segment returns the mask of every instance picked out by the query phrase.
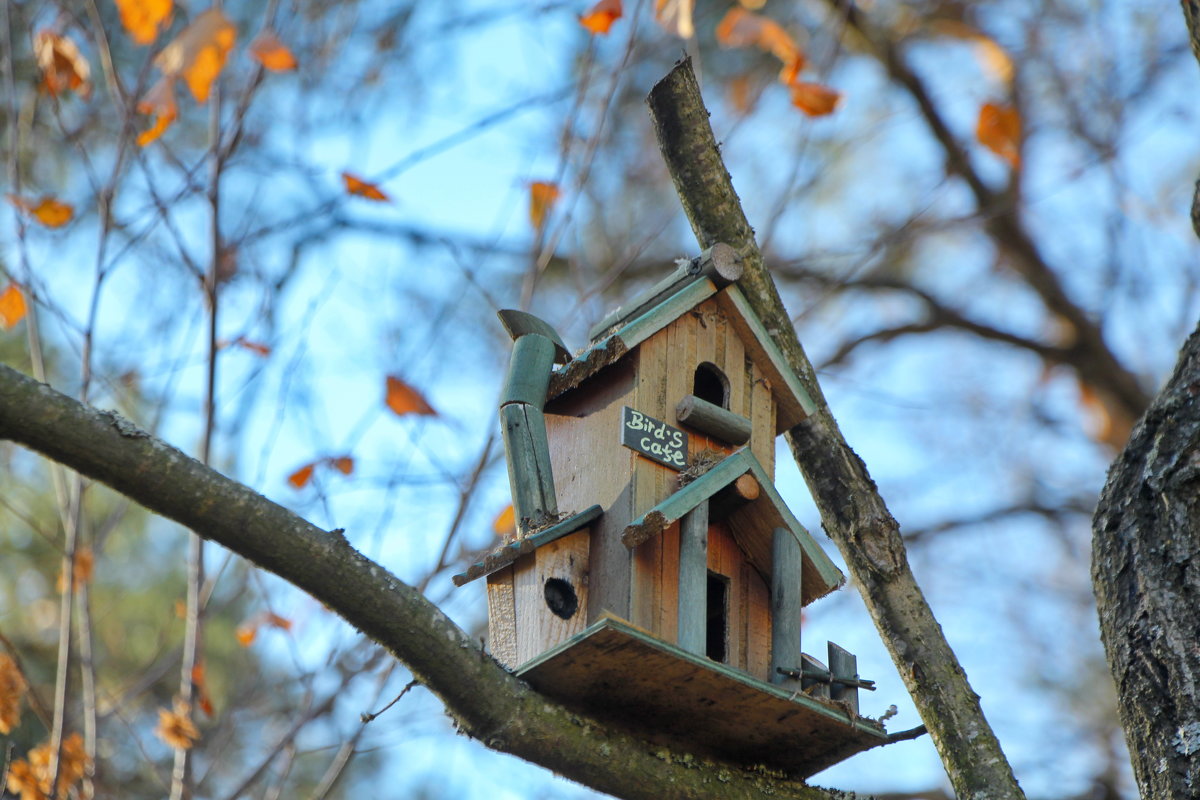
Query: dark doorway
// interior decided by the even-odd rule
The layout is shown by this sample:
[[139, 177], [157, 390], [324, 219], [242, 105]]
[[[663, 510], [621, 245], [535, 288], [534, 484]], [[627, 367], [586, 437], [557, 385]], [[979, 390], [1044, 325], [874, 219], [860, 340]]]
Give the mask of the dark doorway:
[[723, 662], [727, 660], [728, 615], [728, 594], [729, 578], [709, 570], [707, 577], [707, 615], [706, 638], [706, 656], [715, 661]]
[[720, 369], [708, 362], [703, 362], [697, 368], [694, 376], [693, 395], [714, 405], [727, 409], [729, 405], [729, 381]]

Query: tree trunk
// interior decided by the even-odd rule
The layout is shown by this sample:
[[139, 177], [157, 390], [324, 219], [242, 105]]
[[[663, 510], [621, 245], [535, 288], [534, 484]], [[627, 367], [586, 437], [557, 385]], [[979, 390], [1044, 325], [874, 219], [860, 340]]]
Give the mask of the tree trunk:
[[1111, 468], [1094, 520], [1092, 574], [1104, 645], [1118, 691], [1120, 713], [1141, 795], [1158, 800], [1200, 797], [1200, 486], [1200, 327], [1186, 343], [1172, 377], [1136, 427], [1127, 446]]

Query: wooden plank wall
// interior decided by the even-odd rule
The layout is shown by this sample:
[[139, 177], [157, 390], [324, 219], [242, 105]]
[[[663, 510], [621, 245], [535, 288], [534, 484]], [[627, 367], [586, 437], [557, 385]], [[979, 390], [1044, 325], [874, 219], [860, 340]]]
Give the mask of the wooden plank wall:
[[[774, 470], [774, 406], [769, 383], [760, 379], [762, 373], [749, 361], [741, 338], [715, 300], [707, 300], [640, 345], [632, 408], [676, 426], [675, 408], [683, 397], [692, 393], [695, 370], [703, 362], [713, 363], [730, 381], [729, 410], [751, 419], [753, 433], [749, 446], [770, 473]], [[649, 540], [634, 551], [630, 621], [674, 643], [677, 629], [678, 526], [673, 526], [662, 536]], [[739, 587], [755, 585], [752, 593], [730, 595], [732, 604], [754, 609], [757, 616], [753, 628], [747, 628], [746, 616], [739, 617], [742, 632], [730, 634], [739, 642], [751, 632], [760, 639], [765, 631], [767, 646], [753, 648], [756, 672], [766, 673], [769, 651], [769, 618], [765, 585], [755, 571], [753, 578], [741, 579], [742, 565], [731, 560], [726, 573]], [[633, 482], [633, 516], [644, 513], [678, 489], [678, 472], [644, 458], [635, 457]], [[733, 447], [700, 433], [688, 430], [690, 458], [705, 450], [732, 453]], [[746, 668], [748, 653], [743, 647], [737, 658], [739, 667]]]
[[622, 618], [630, 618], [631, 555], [620, 539], [620, 534], [633, 518], [633, 478], [636, 455], [620, 444], [621, 410], [626, 405], [635, 407], [634, 358], [629, 358], [610, 367], [575, 390], [551, 402], [546, 409], [549, 444], [560, 510], [577, 511], [598, 503], [605, 513], [591, 528], [591, 545], [589, 559], [591, 567], [588, 623], [594, 622], [606, 611]]
[[769, 590], [761, 576], [749, 563], [725, 523], [713, 523], [709, 530], [709, 569], [729, 579], [728, 596], [729, 608], [727, 622], [727, 663], [765, 681], [769, 668], [771, 627], [769, 609]]
[[[580, 631], [586, 627], [589, 588], [588, 571], [589, 529], [583, 529], [546, 545], [518, 560], [513, 566], [513, 595], [515, 610], [515, 636], [514, 665], [523, 664]], [[565, 619], [554, 613], [548, 606], [545, 595], [545, 583], [553, 577], [570, 584], [578, 600], [578, 608], [570, 618]]]

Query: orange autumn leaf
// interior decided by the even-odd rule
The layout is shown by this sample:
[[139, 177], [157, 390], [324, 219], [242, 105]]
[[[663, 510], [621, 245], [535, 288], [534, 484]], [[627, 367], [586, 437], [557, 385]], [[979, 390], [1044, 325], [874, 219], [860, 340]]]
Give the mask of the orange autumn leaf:
[[236, 345], [257, 355], [264, 358], [270, 356], [272, 349], [268, 345], [239, 336], [231, 344]]
[[211, 718], [214, 712], [214, 707], [207, 689], [206, 683], [205, 668], [203, 662], [198, 662], [193, 666], [191, 674], [191, 680], [196, 692], [198, 706], [205, 715]]
[[362, 179], [344, 170], [341, 174], [346, 190], [349, 194], [363, 197], [367, 199], [379, 202], [390, 202], [390, 197], [383, 192], [378, 186]]
[[[13, 762], [8, 772], [7, 786], [9, 790], [20, 795], [22, 800], [46, 800], [51, 794], [51, 762], [56, 752], [47, 741], [29, 751], [28, 760], [18, 759]], [[74, 785], [91, 769], [91, 759], [87, 756], [82, 737], [77, 732], [63, 738], [58, 750], [57, 771], [58, 779], [56, 797], [61, 800], [70, 794]]]
[[297, 489], [304, 488], [311, 480], [315, 467], [315, 463], [309, 463], [299, 468], [287, 477], [287, 481], [291, 486]]
[[155, 64], [165, 77], [184, 81], [198, 103], [206, 103], [213, 84], [223, 68], [236, 39], [236, 28], [220, 10], [213, 8], [200, 14], [164, 48], [155, 59]]
[[162, 77], [137, 104], [136, 109], [139, 113], [156, 116], [154, 125], [140, 134], [137, 139], [137, 145], [144, 147], [159, 138], [178, 116], [178, 107], [175, 94], [173, 78]]
[[0, 295], [0, 329], [9, 330], [24, 318], [27, 312], [27, 306], [22, 291], [14, 284], [10, 284]]
[[290, 49], [285, 46], [273, 32], [264, 30], [252, 41], [248, 48], [250, 55], [264, 67], [268, 70], [276, 72], [290, 71], [297, 68], [297, 61]]
[[562, 194], [556, 184], [551, 182], [535, 181], [530, 184], [530, 204], [529, 211], [531, 223], [535, 229], [541, 229], [549, 211]]
[[515, 513], [513, 505], [509, 504], [497, 516], [493, 522], [492, 526], [495, 533], [507, 540], [513, 537], [515, 533]]
[[190, 717], [190, 706], [177, 700], [174, 705], [174, 710], [159, 709], [159, 723], [154, 732], [157, 736], [172, 748], [178, 750], [189, 750], [199, 738], [199, 732]]
[[599, 35], [607, 34], [615, 21], [622, 16], [623, 11], [621, 0], [599, 0], [591, 9], [579, 18], [580, 24], [591, 33]]
[[354, 459], [349, 456], [342, 456], [340, 457], [335, 457], [330, 460], [330, 464], [336, 469], [344, 475], [349, 475], [353, 472], [355, 464]]
[[411, 414], [437, 416], [436, 412], [419, 391], [396, 376], [388, 376], [386, 380], [386, 389], [385, 402], [389, 409], [399, 416]]
[[[716, 28], [716, 38], [718, 43], [724, 47], [745, 47], [752, 46], [773, 54], [787, 65], [793, 64], [798, 58], [802, 58], [800, 49], [791, 35], [781, 26], [773, 20], [734, 5], [726, 14]], [[802, 60], [797, 70], [803, 66]]]
[[27, 687], [26, 683], [13, 658], [7, 654], [0, 654], [0, 734], [7, 735], [19, 725], [21, 713], [21, 706]]
[[7, 198], [12, 205], [31, 215], [45, 227], [56, 228], [63, 226], [73, 218], [74, 211], [72, 206], [47, 196], [42, 197], [36, 201], [9, 194]]
[[272, 612], [268, 612], [263, 615], [264, 623], [275, 628], [286, 631], [290, 631], [292, 626], [292, 620]]
[[116, 0], [123, 26], [137, 44], [144, 45], [152, 43], [161, 31], [167, 27], [173, 6], [172, 0]]
[[976, 137], [979, 142], [993, 152], [1010, 163], [1014, 169], [1020, 166], [1019, 148], [1021, 135], [1021, 120], [1018, 112], [1014, 107], [987, 102], [981, 107], [976, 130]]
[[[72, 584], [75, 591], [79, 590], [83, 585], [91, 581], [94, 571], [94, 553], [90, 547], [82, 547], [77, 550], [74, 557], [72, 570], [73, 576]], [[64, 592], [66, 587], [65, 575], [60, 572], [57, 583], [59, 593]]]
[[792, 95], [792, 104], [810, 116], [822, 116], [830, 114], [839, 106], [843, 96], [837, 91], [816, 83], [798, 82], [791, 85]]
[[257, 635], [257, 625], [251, 624], [243, 624], [236, 627], [235, 635], [237, 642], [243, 647], [249, 647], [254, 641]]
[[42, 85], [50, 95], [57, 96], [66, 90], [75, 91], [83, 98], [88, 98], [91, 92], [90, 67], [73, 41], [67, 38], [48, 31], [40, 31], [35, 40], [35, 54], [43, 76]]
[[807, 60], [803, 54], [797, 53], [791, 60], [786, 62], [780, 72], [779, 79], [784, 85], [793, 86], [800, 83], [799, 77], [801, 72], [807, 64]]

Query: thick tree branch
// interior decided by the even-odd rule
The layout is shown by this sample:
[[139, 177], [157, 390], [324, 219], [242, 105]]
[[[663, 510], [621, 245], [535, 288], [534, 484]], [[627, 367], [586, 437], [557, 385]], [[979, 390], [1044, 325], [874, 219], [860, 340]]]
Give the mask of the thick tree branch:
[[1141, 795], [1147, 798], [1192, 798], [1200, 796], [1200, 650], [1197, 646], [1197, 622], [1200, 609], [1200, 327], [1185, 344], [1176, 371], [1133, 432], [1126, 447], [1111, 469], [1094, 519], [1092, 574], [1103, 642], [1120, 698], [1119, 710]]
[[409, 667], [415, 678], [441, 698], [459, 729], [493, 748], [532, 761], [594, 788], [626, 798], [794, 798], [798, 800], [849, 800], [853, 795], [817, 789], [772, 773], [739, 769], [666, 748], [575, 713], [546, 699], [504, 670], [442, 612], [411, 587], [356, 551], [338, 531], [327, 532], [148, 434], [115, 413], [94, 410], [6, 366], [0, 365], [0, 438], [17, 442], [112, 488], [148, 508], [237, 553], [304, 590], [388, 650]]
[[818, 405], [817, 412], [788, 433], [789, 443], [821, 513], [823, 524], [843, 554], [880, 633], [935, 743], [953, 786], [960, 798], [1020, 798], [1024, 797], [961, 668], [911, 573], [897, 523], [886, 507], [864, 465], [844, 440], [827, 406], [761, 254], [720, 156], [689, 60], [685, 60], [651, 90], [648, 101], [662, 152], [696, 237], [704, 249], [721, 240], [739, 250], [746, 270], [739, 285]]

